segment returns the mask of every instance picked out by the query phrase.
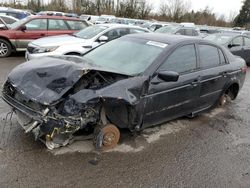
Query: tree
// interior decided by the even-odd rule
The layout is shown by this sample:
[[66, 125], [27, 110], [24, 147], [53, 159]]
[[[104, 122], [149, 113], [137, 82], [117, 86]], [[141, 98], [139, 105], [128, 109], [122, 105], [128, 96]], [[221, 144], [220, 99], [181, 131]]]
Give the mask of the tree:
[[238, 26], [242, 27], [248, 24], [249, 22], [250, 24], [250, 0], [245, 0], [243, 3], [243, 5], [238, 16], [235, 19], [235, 25]]
[[152, 10], [152, 6], [147, 3], [146, 0], [144, 0], [139, 3], [138, 12], [138, 18], [141, 19], [146, 19], [149, 15]]
[[171, 22], [172, 21], [179, 22], [181, 20], [182, 16], [186, 14], [189, 10], [191, 5], [189, 1], [181, 0], [169, 0], [166, 2], [162, 2], [161, 6], [160, 7], [160, 13], [161, 15], [169, 18]]

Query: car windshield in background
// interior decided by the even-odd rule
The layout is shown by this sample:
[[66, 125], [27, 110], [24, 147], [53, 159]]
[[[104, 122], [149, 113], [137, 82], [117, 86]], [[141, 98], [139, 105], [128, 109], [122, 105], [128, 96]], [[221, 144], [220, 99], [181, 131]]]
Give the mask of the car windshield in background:
[[109, 27], [104, 26], [96, 25], [95, 26], [91, 26], [84, 29], [78, 32], [73, 34], [74, 36], [85, 39], [90, 39], [92, 38], [103, 31]]
[[165, 26], [155, 31], [157, 33], [170, 33], [171, 34], [176, 32], [180, 27], [179, 26], [175, 27], [177, 26]]
[[22, 25], [27, 21], [30, 19], [27, 17], [14, 23], [9, 25], [9, 27], [13, 29], [14, 28], [16, 28]]
[[204, 38], [204, 39], [214, 42], [218, 44], [223, 45], [229, 42], [232, 38], [232, 36], [222, 35], [208, 35], [208, 36]]
[[163, 51], [167, 44], [152, 41], [138, 40], [133, 40], [119, 39], [110, 42], [92, 51], [84, 56], [85, 59], [98, 66], [103, 67], [108, 69], [112, 69], [127, 75], [137, 75], [145, 71], [159, 55]]

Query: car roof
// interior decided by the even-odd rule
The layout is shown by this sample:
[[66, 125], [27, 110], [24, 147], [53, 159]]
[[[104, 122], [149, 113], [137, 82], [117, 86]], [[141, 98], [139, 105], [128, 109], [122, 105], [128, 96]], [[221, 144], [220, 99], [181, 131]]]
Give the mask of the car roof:
[[78, 18], [73, 17], [61, 16], [57, 16], [43, 15], [32, 15], [34, 16], [29, 16], [29, 18], [33, 19], [34, 18], [38, 18], [53, 19], [59, 19], [68, 20], [72, 20], [83, 21]]
[[200, 42], [198, 41], [203, 41], [205, 40], [194, 37], [179, 35], [174, 35], [158, 33], [144, 33], [142, 34], [134, 34], [123, 36], [126, 37], [133, 38], [142, 39], [150, 41], [160, 42], [168, 44], [175, 44], [186, 41], [195, 41]]

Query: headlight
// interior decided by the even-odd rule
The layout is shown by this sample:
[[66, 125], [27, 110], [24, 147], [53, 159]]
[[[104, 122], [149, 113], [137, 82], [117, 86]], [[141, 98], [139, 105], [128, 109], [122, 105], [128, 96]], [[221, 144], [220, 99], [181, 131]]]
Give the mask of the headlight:
[[34, 49], [33, 53], [46, 53], [55, 51], [58, 47], [59, 46], [55, 46], [51, 47], [43, 47]]

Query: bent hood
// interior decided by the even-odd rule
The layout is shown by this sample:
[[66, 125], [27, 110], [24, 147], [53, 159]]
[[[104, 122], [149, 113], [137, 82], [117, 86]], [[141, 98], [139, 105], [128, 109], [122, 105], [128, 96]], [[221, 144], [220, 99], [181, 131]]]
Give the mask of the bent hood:
[[30, 44], [32, 45], [44, 47], [55, 46], [67, 45], [74, 44], [83, 43], [87, 41], [84, 39], [79, 38], [74, 36], [68, 35], [59, 35], [57, 36], [53, 36], [41, 38], [34, 41]]
[[90, 70], [95, 70], [109, 72], [114, 72], [116, 71], [106, 70], [100, 67], [95, 67], [89, 64], [81, 58], [73, 57], [68, 57], [62, 56], [61, 58], [55, 57], [46, 57], [39, 59], [35, 59], [28, 62], [20, 65], [15, 68], [11, 72], [8, 77], [8, 81], [16, 88], [16, 90], [29, 99], [33, 101], [38, 102], [45, 105], [51, 104], [55, 102], [61, 98], [66, 92], [70, 90], [79, 79]]

